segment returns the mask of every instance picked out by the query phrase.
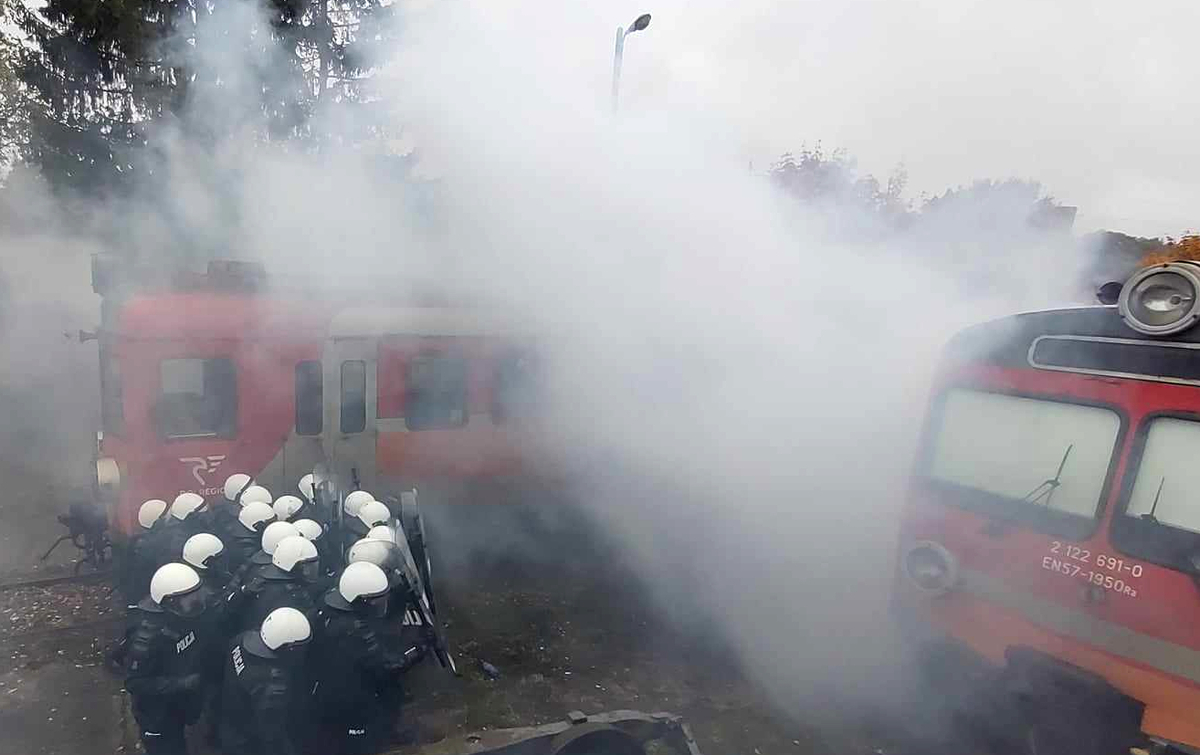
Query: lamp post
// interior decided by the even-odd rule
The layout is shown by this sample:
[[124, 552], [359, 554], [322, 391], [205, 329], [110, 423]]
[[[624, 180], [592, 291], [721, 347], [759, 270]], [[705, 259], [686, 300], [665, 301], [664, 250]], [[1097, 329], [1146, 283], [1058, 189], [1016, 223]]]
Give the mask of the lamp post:
[[614, 113], [618, 110], [620, 78], [625, 37], [629, 34], [646, 29], [650, 25], [651, 14], [641, 14], [628, 28], [618, 27], [616, 34], [616, 38], [612, 79], [612, 108]]

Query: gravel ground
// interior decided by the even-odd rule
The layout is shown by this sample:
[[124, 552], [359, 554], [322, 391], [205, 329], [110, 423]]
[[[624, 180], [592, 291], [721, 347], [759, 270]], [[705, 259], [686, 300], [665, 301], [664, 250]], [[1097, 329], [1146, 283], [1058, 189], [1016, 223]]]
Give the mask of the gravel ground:
[[114, 604], [110, 583], [102, 582], [62, 583], [53, 585], [24, 587], [0, 591], [0, 627], [4, 628], [0, 639], [7, 641], [16, 635], [64, 628], [80, 624], [120, 618], [120, 613]]

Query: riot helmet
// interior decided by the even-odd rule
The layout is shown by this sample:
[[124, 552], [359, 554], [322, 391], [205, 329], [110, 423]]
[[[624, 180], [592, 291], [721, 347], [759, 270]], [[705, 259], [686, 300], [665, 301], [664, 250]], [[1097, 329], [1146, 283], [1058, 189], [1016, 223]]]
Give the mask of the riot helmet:
[[308, 582], [314, 582], [320, 577], [319, 558], [318, 553], [314, 544], [300, 535], [293, 535], [285, 538], [277, 544], [272, 555], [272, 565], [283, 572], [297, 576]]
[[298, 519], [292, 522], [300, 533], [300, 535], [311, 541], [316, 541], [324, 534], [324, 530], [320, 523], [311, 519]]
[[275, 513], [272, 507], [267, 503], [256, 501], [243, 505], [238, 515], [238, 520], [245, 529], [254, 534], [262, 533], [269, 524], [274, 521]]
[[226, 499], [230, 502], [238, 502], [240, 493], [241, 494], [253, 484], [253, 480], [249, 475], [238, 473], [228, 477], [224, 484], [223, 492]]
[[200, 590], [201, 582], [200, 577], [194, 569], [186, 564], [176, 562], [164, 565], [155, 572], [150, 583], [150, 598], [154, 604], [181, 618], [191, 618], [199, 615], [206, 607], [205, 594]]
[[228, 569], [225, 564], [225, 548], [221, 540], [216, 536], [210, 533], [205, 532], [195, 534], [188, 538], [183, 547], [182, 554], [183, 561], [198, 571], [202, 572], [206, 571], [214, 574], [223, 575], [228, 573]]
[[291, 495], [283, 495], [274, 502], [273, 506], [276, 516], [279, 521], [290, 521], [293, 516], [304, 506], [304, 502], [298, 497]]
[[148, 530], [152, 528], [154, 524], [161, 520], [168, 507], [167, 503], [160, 499], [151, 499], [144, 502], [139, 508], [137, 517], [139, 525], [144, 529]]
[[385, 504], [375, 500], [371, 500], [364, 503], [358, 513], [357, 518], [369, 529], [378, 525], [386, 524], [391, 517], [391, 512]]
[[269, 490], [260, 485], [254, 484], [244, 490], [240, 498], [241, 505], [245, 506], [253, 502], [261, 502], [269, 505], [273, 503], [273, 498]]
[[364, 490], [358, 490], [348, 493], [343, 504], [343, 509], [345, 513], [351, 516], [357, 516], [364, 505], [368, 502], [376, 500], [372, 494]]
[[205, 499], [196, 493], [185, 492], [178, 495], [174, 500], [170, 509], [172, 517], [180, 521], [185, 521], [192, 515], [197, 512], [201, 512], [207, 510]]
[[261, 540], [261, 548], [263, 552], [269, 555], [274, 554], [276, 548], [283, 539], [292, 536], [299, 536], [300, 533], [294, 525], [288, 522], [275, 521], [268, 525], [264, 531]]

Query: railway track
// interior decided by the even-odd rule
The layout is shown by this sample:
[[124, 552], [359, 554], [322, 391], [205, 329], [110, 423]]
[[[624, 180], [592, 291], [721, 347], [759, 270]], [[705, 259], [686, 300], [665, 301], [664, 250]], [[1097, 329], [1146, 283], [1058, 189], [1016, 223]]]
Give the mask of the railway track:
[[107, 569], [102, 571], [79, 574], [71, 574], [29, 579], [20, 579], [5, 581], [0, 581], [0, 592], [4, 592], [17, 589], [43, 587], [47, 587], [70, 583], [89, 583], [102, 582], [113, 573]]

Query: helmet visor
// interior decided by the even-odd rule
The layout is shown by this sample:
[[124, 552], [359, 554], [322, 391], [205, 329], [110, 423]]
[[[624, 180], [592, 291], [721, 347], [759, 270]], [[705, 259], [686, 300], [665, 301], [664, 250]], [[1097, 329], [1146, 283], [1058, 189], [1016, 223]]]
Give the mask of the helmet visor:
[[166, 607], [171, 613], [184, 618], [193, 618], [202, 614], [207, 606], [204, 592], [199, 589], [194, 589], [188, 592], [170, 597], [166, 602]]

